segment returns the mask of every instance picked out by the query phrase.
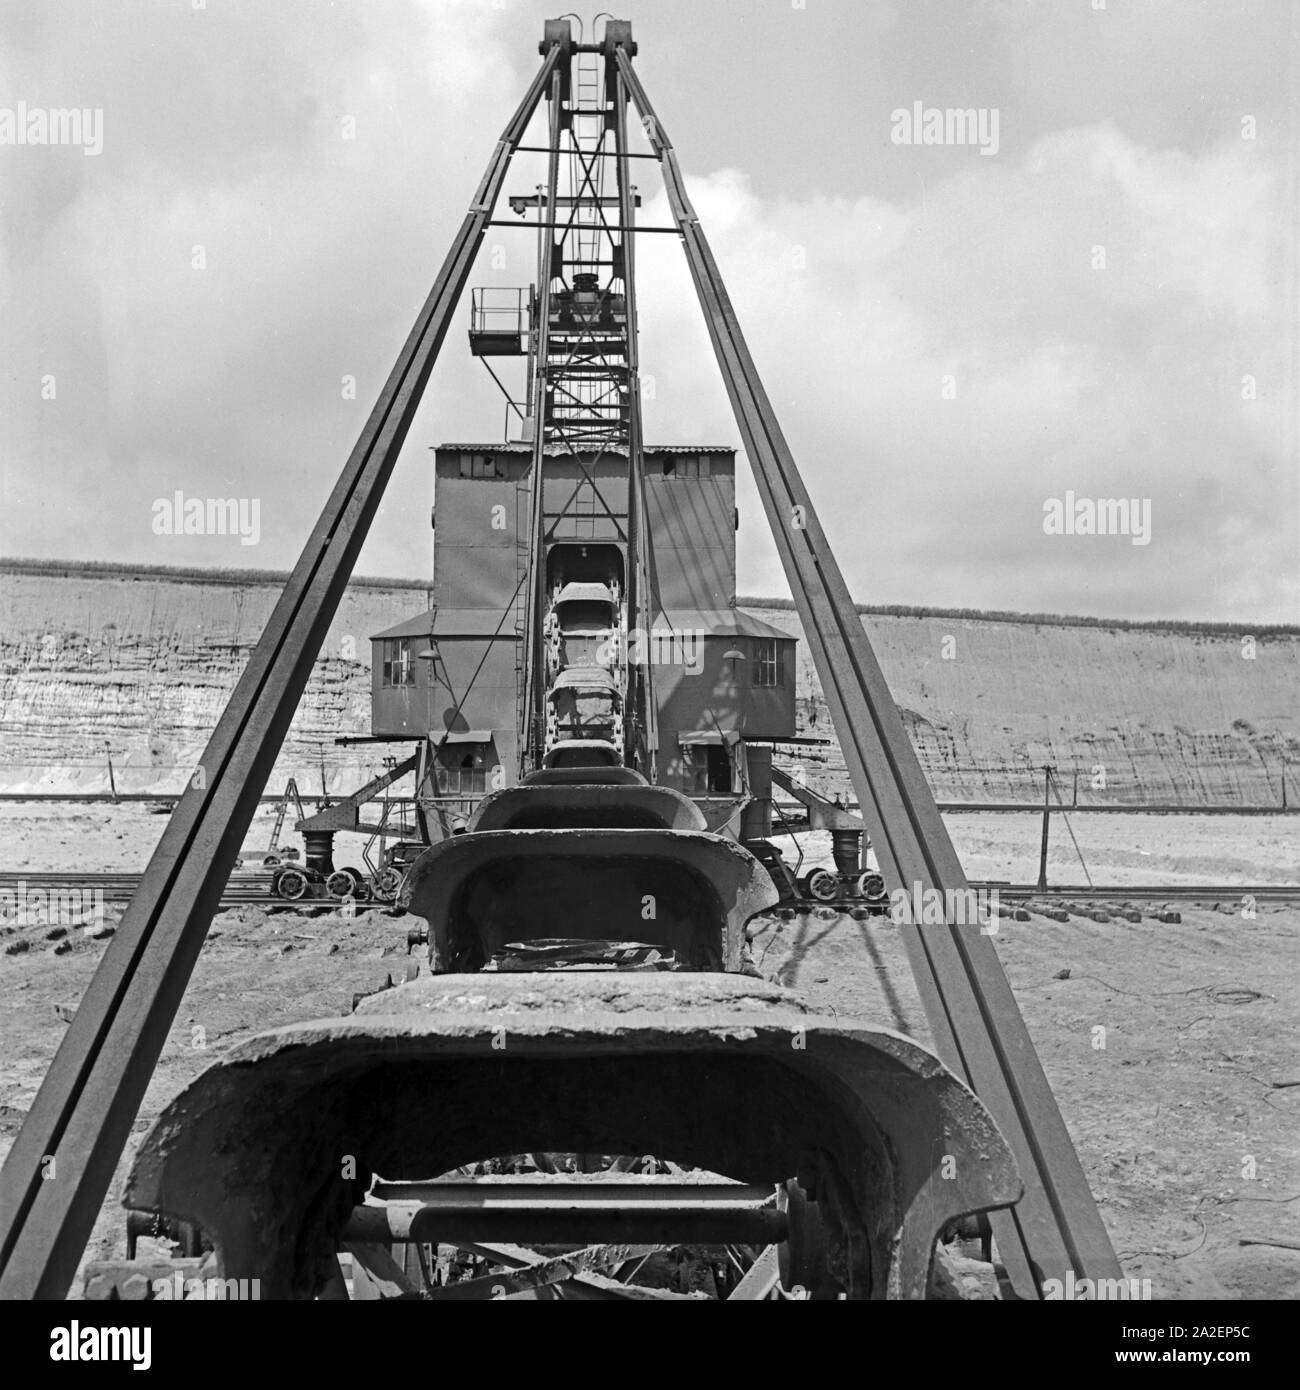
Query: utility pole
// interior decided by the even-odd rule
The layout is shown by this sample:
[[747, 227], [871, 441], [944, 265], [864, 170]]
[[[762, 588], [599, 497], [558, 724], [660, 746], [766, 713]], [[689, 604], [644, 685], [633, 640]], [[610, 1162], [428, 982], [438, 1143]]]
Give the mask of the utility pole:
[[1052, 771], [1052, 765], [1044, 765], [1045, 783], [1038, 880], [1036, 885], [1038, 891], [1047, 891], [1047, 861], [1049, 837]]

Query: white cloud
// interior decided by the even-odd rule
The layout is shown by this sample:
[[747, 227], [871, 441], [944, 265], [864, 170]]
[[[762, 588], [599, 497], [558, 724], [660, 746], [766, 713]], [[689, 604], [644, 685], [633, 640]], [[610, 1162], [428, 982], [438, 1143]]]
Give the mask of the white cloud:
[[[1044, 136], [1019, 160], [989, 161], [932, 186], [907, 206], [824, 198], [799, 203], [758, 199], [735, 170], [688, 181], [764, 379], [854, 592], [866, 600], [1202, 617], [1291, 619], [1296, 613], [1295, 397], [1286, 366], [1295, 295], [1287, 293], [1287, 226], [1276, 170], [1247, 142], [1223, 143], [1195, 156], [1144, 148], [1106, 124]], [[697, 384], [711, 373], [711, 352], [686, 321], [696, 312], [684, 272], [675, 281], [661, 254], [643, 279], [644, 362], [666, 362], [650, 424], [718, 434], [725, 409], [717, 392], [704, 413]], [[1041, 535], [1041, 503], [1069, 488], [1080, 496], [1151, 497], [1156, 524], [1151, 546]], [[1241, 400], [1241, 377], [1258, 374], [1260, 400]], [[762, 560], [745, 590], [771, 579], [773, 566]], [[647, 209], [648, 221], [667, 216], [660, 198]], [[1092, 268], [1098, 245], [1105, 247], [1105, 270]]]
[[[1191, 152], [1145, 144], [1108, 122], [1054, 131], [997, 157], [932, 163], [925, 149], [898, 151], [916, 174], [906, 198], [762, 198], [735, 167], [687, 178], [769, 392], [854, 592], [864, 600], [1151, 615], [1286, 619], [1296, 613], [1296, 405], [1291, 363], [1296, 287], [1279, 147], [1231, 139]], [[28, 27], [0, 53], [0, 85], [36, 100], [105, 106], [105, 154], [4, 150], [7, 198], [0, 212], [0, 365], [9, 393], [0, 542], [8, 553], [82, 554], [153, 562], [291, 564], [416, 314], [501, 128], [533, 69], [515, 16], [476, 2], [424, 3], [384, 9], [288, 6], [123, 13], [88, 36], [28, 16]], [[638, 247], [643, 371], [656, 377], [646, 419], [651, 440], [738, 440], [679, 248], [672, 237], [643, 236]], [[361, 566], [371, 572], [426, 572], [427, 443], [499, 432], [500, 398], [467, 352], [457, 323]], [[150, 501], [177, 488], [262, 496], [264, 544], [237, 554], [214, 540], [180, 552], [149, 532]], [[1062, 492], [1152, 497], [1154, 533], [1148, 548], [1043, 537], [1041, 502]], [[742, 488], [742, 590], [773, 591], [781, 580], [752, 485]], [[530, 237], [493, 231], [508, 267], [474, 279], [525, 285], [532, 276]], [[668, 221], [652, 165], [638, 165], [647, 225]], [[58, 402], [40, 400], [40, 377], [58, 375]], [[357, 401], [340, 398], [342, 375], [357, 376]], [[534, 182], [523, 159], [506, 191]], [[189, 268], [193, 245], [205, 246], [208, 269]], [[356, 117], [357, 140], [341, 139], [342, 116]], [[1254, 377], [1257, 399], [1242, 399], [1242, 377]]]

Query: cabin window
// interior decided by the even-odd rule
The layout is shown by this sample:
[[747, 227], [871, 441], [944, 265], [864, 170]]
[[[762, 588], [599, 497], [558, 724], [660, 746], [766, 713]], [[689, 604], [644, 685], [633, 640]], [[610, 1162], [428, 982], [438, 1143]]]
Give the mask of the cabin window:
[[715, 795], [729, 795], [733, 789], [731, 759], [727, 748], [719, 745], [710, 745], [705, 747], [707, 793]]
[[490, 746], [486, 744], [458, 745], [444, 745], [437, 755], [437, 782], [440, 795], [479, 796], [487, 791]]
[[711, 474], [709, 456], [678, 455], [663, 460], [663, 473], [665, 477], [684, 479], [708, 478]]
[[778, 639], [757, 639], [754, 645], [753, 684], [757, 687], [782, 687], [785, 683], [783, 646]]
[[480, 454], [462, 453], [460, 464], [460, 474], [461, 478], [486, 479], [501, 479], [505, 476], [496, 457], [491, 454]]
[[733, 764], [728, 748], [720, 744], [687, 744], [682, 749], [682, 761], [689, 785], [687, 789], [689, 795], [731, 795], [733, 791]]
[[383, 643], [382, 666], [382, 686], [387, 687], [411, 686], [415, 684], [415, 676], [410, 639], [385, 639]]

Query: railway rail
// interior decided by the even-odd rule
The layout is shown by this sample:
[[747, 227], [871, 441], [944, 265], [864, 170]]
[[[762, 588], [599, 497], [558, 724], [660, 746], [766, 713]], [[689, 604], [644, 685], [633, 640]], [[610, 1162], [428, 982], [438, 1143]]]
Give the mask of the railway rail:
[[1124, 900], [1202, 902], [1238, 900], [1249, 896], [1257, 901], [1281, 905], [1300, 903], [1300, 885], [1246, 885], [1219, 883], [1215, 884], [1137, 885], [1104, 885], [1052, 886], [1045, 890], [1031, 884], [1011, 884], [991, 881], [977, 886], [997, 891], [1000, 897], [1010, 900], [1033, 899], [1048, 900], [1071, 899], [1083, 901], [1120, 901]]
[[[1078, 885], [1054, 886], [1044, 890], [1033, 884], [971, 879], [966, 886], [979, 893], [996, 893], [1007, 902], [1076, 900], [1089, 902], [1166, 901], [1187, 903], [1235, 901], [1250, 898], [1259, 903], [1279, 906], [1300, 904], [1300, 885], [1214, 883]], [[0, 894], [32, 890], [101, 890], [105, 902], [129, 902], [142, 880], [143, 874], [114, 872], [0, 871]], [[270, 905], [286, 910], [318, 909], [331, 904], [317, 898], [294, 902], [272, 895], [273, 874], [256, 872], [231, 876], [221, 893], [221, 906]], [[387, 907], [386, 903], [376, 902], [360, 906]]]
[[[32, 894], [99, 892], [105, 903], [129, 902], [139, 888], [143, 875], [139, 873], [114, 873], [28, 872], [0, 872], [0, 922], [4, 917], [4, 895]], [[267, 872], [236, 876], [227, 882], [221, 892], [220, 905], [226, 907], [253, 904], [276, 904], [289, 907], [297, 906], [273, 897], [271, 891], [272, 875]], [[304, 903], [296, 905], [306, 907], [313, 904]]]

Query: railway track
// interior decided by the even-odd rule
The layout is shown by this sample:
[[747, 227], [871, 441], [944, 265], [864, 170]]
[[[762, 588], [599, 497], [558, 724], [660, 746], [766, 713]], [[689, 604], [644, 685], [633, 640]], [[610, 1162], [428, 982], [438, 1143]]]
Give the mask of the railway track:
[[1300, 885], [1257, 885], [1215, 884], [1059, 886], [1044, 890], [1033, 885], [972, 881], [972, 887], [998, 891], [999, 897], [1011, 900], [1073, 900], [1094, 902], [1127, 900], [1196, 902], [1234, 900], [1249, 896], [1260, 902], [1280, 904], [1300, 903]]
[[[1032, 900], [1098, 902], [1146, 901], [1191, 903], [1239, 900], [1250, 896], [1258, 903], [1277, 905], [1300, 904], [1300, 885], [1186, 884], [1164, 885], [1067, 885], [1043, 889], [1031, 884], [971, 880], [969, 886], [978, 892], [997, 892], [1000, 898], [1016, 902]], [[128, 902], [144, 876], [137, 873], [18, 872], [0, 872], [0, 893], [100, 890], [106, 902]], [[222, 907], [269, 903], [288, 909], [319, 908], [323, 902], [317, 898], [293, 902], [271, 896], [271, 873], [240, 873], [229, 878], [220, 898]]]
[[[104, 902], [130, 902], [144, 875], [136, 873], [0, 873], [0, 894], [26, 894], [30, 900], [33, 892], [62, 892], [69, 895], [101, 892]], [[275, 904], [279, 908], [320, 908], [322, 899], [307, 899], [301, 903], [271, 896], [271, 873], [250, 873], [231, 876], [221, 891], [221, 907], [226, 908]]]
[[[138, 873], [0, 872], [0, 895], [25, 895], [30, 903], [34, 894], [60, 893], [68, 895], [101, 893], [104, 903], [125, 903], [131, 900], [144, 876]], [[222, 891], [220, 903], [223, 907], [275, 902], [286, 907], [311, 906], [311, 902], [296, 905], [271, 898], [272, 875], [265, 873], [232, 876]]]

